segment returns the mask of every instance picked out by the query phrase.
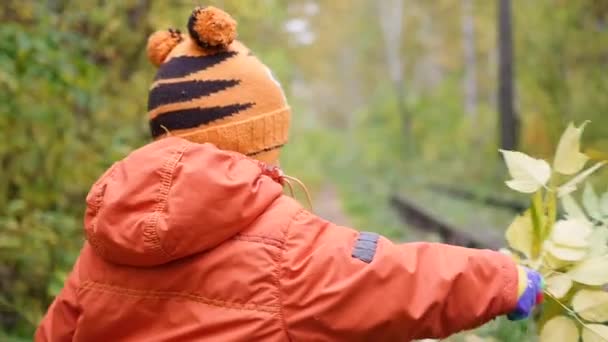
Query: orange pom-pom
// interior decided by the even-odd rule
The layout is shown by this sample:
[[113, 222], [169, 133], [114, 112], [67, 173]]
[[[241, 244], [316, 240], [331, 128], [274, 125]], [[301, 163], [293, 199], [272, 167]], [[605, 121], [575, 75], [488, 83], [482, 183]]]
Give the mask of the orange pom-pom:
[[229, 14], [215, 7], [210, 6], [205, 8], [199, 7], [192, 12], [188, 22], [188, 29], [190, 34], [193, 39], [201, 47], [205, 49], [225, 48], [233, 42], [237, 35], [236, 30], [237, 23]]
[[170, 30], [156, 31], [149, 37], [147, 45], [147, 52], [148, 58], [155, 66], [159, 66], [163, 63], [167, 56], [176, 45], [180, 43], [183, 39], [179, 30], [169, 29]]

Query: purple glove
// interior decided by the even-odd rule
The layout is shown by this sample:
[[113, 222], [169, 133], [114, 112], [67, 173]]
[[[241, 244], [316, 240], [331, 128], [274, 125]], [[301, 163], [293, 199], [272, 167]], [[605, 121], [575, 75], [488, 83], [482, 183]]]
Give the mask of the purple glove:
[[544, 281], [541, 275], [537, 272], [528, 268], [524, 268], [527, 275], [527, 285], [524, 292], [519, 298], [515, 310], [507, 315], [508, 319], [513, 321], [524, 319], [530, 316], [531, 313], [535, 306], [540, 304], [544, 301], [543, 291], [545, 287]]

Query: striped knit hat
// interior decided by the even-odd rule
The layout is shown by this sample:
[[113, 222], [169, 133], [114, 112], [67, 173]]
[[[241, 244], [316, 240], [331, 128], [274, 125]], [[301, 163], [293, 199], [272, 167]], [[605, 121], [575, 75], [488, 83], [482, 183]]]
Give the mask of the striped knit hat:
[[159, 68], [149, 93], [148, 110], [151, 133], [155, 139], [168, 135], [179, 136], [198, 143], [212, 143], [221, 149], [235, 151], [268, 163], [275, 163], [278, 159], [280, 148], [287, 142], [290, 117], [290, 110], [280, 85], [266, 66], [258, 60], [248, 48], [236, 40], [236, 21], [223, 11], [213, 7], [198, 8], [192, 12], [188, 22], [189, 36], [173, 29], [153, 33], [148, 40], [147, 52], [149, 60]]

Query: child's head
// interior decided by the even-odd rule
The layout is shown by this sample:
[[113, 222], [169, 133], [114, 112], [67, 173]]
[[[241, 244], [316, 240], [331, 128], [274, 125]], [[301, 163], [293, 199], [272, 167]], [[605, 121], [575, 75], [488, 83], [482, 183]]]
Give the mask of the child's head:
[[266, 66], [258, 60], [248, 48], [236, 40], [236, 21], [223, 11], [213, 7], [194, 9], [188, 23], [188, 35], [172, 29], [154, 32], [149, 38], [147, 50], [150, 61], [159, 68], [149, 93], [148, 111], [152, 136], [156, 139], [170, 134], [200, 143], [209, 142], [221, 149], [236, 151], [268, 163], [277, 163], [280, 149], [287, 141], [290, 118], [290, 111], [280, 85]]

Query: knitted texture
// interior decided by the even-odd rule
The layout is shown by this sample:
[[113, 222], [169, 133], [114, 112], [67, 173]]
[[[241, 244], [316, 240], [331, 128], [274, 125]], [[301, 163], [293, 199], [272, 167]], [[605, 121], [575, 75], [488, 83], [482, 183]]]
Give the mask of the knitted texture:
[[269, 163], [277, 162], [280, 148], [287, 142], [291, 113], [280, 85], [274, 78], [270, 70], [243, 44], [236, 40], [236, 21], [223, 11], [213, 7], [198, 8], [193, 11], [188, 21], [188, 35], [172, 29], [154, 32], [148, 40], [148, 57], [153, 64], [158, 66], [156, 77], [150, 89], [148, 101], [148, 112], [151, 134], [156, 139], [170, 135], [179, 136], [197, 143], [212, 143], [221, 149], [235, 151]]
[[506, 316], [511, 320], [519, 320], [524, 319], [530, 316], [534, 308], [542, 303], [544, 299], [543, 297], [543, 293], [545, 286], [543, 277], [537, 272], [528, 268], [518, 267], [518, 276], [519, 280], [518, 293], [518, 301], [515, 310], [514, 310]]

